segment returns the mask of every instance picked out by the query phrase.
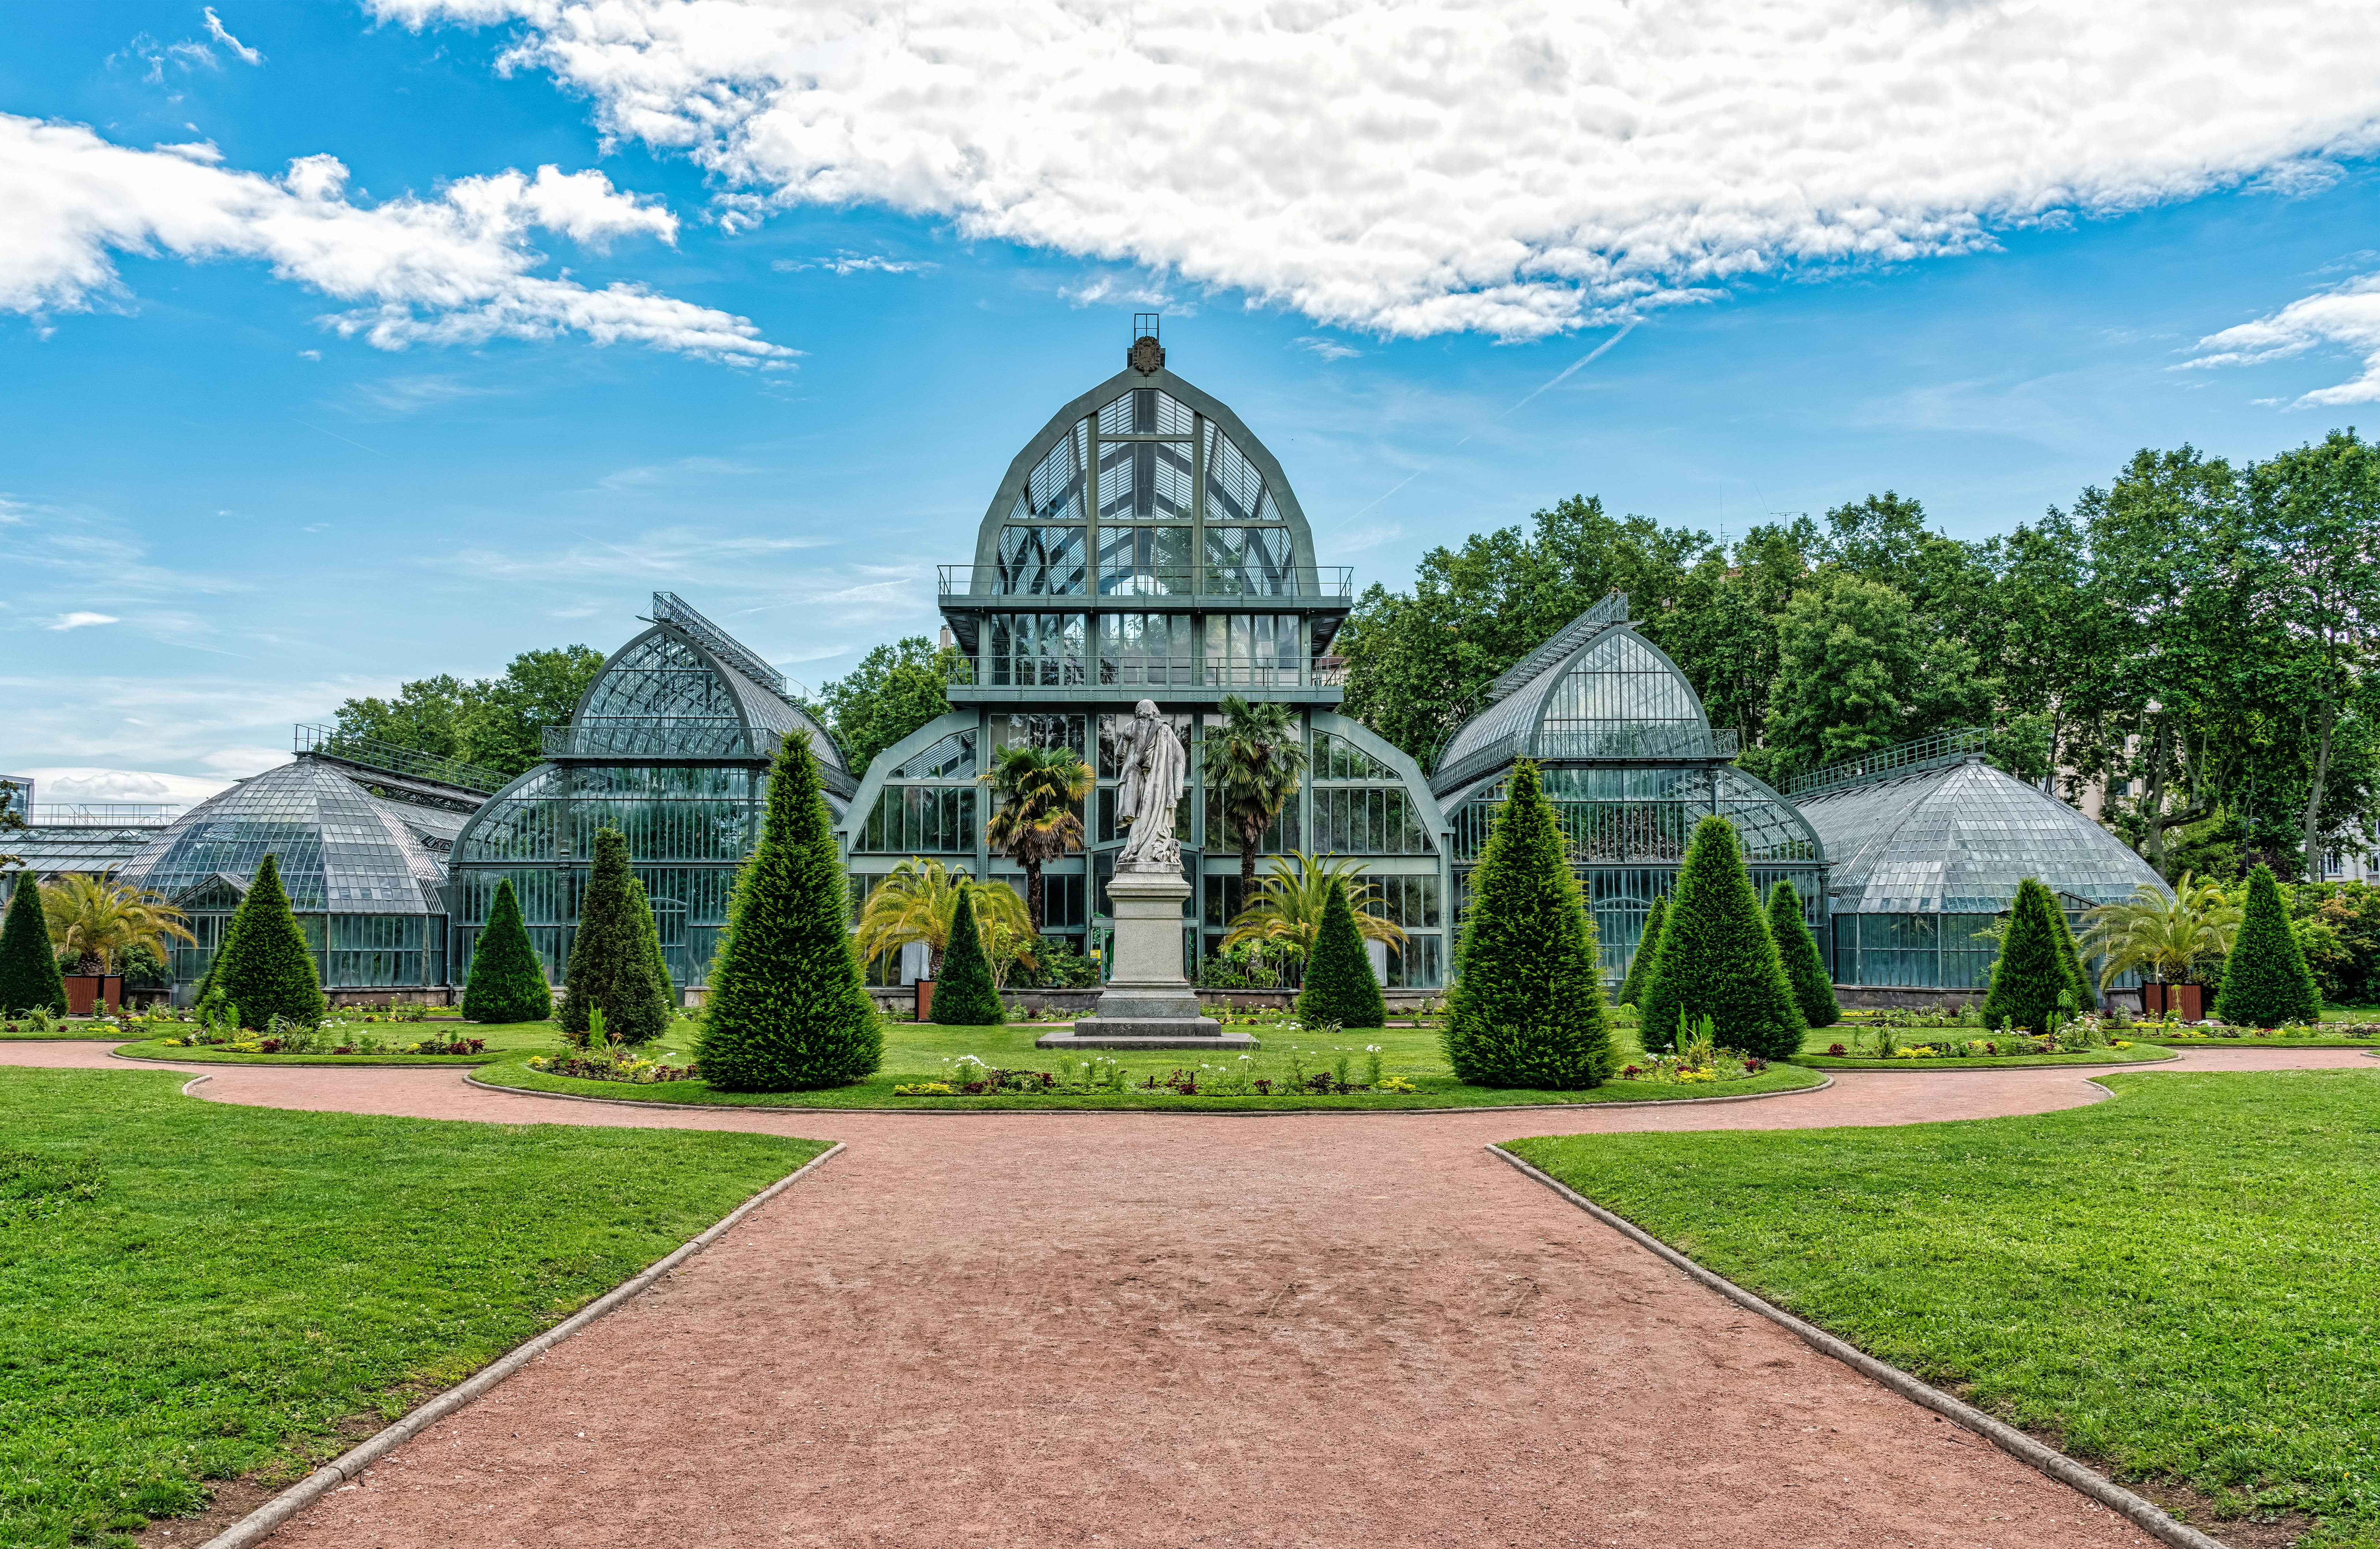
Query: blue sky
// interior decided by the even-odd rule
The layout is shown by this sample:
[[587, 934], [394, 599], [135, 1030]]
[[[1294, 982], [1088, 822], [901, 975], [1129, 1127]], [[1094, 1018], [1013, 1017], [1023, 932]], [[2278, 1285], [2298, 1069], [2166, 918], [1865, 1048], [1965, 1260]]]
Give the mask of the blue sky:
[[[924, 172], [848, 130], [786, 150], [753, 124], [710, 137], [653, 128], [653, 84], [577, 52], [565, 0], [388, 0], [380, 6], [218, 5], [8, 6], [0, 109], [26, 130], [0, 150], [0, 771], [41, 773], [46, 799], [188, 799], [285, 755], [288, 725], [420, 675], [486, 675], [531, 647], [623, 641], [653, 589], [676, 590], [804, 683], [833, 677], [877, 641], [933, 628], [933, 565], [970, 559], [975, 526], [1010, 457], [1057, 405], [1118, 369], [1135, 310], [1161, 307], [1172, 367], [1232, 404], [1281, 458], [1315, 526], [1319, 559], [1399, 587], [1418, 555], [1574, 494], [1716, 533], [1895, 488], [1965, 538], [2002, 531], [2109, 476], [2136, 447], [2183, 443], [2250, 458], [2371, 417], [2362, 379], [2380, 332], [2358, 287], [2380, 262], [2370, 89], [2282, 122], [2333, 44], [2239, 68], [2273, 80], [2194, 107], [2195, 148], [2046, 123], [2072, 165], [2034, 188], [1991, 90], [1806, 175], [1807, 203], [1883, 210], [1884, 248], [1836, 255], [1734, 160], [1742, 139], [1714, 131], [1621, 215], [1584, 148], [1551, 145], [1515, 188], [1573, 200], [1559, 241], [1454, 198], [1441, 237], [1404, 187], [1444, 158], [1457, 190], [1493, 177], [1510, 134], [1439, 128], [1420, 152], [1370, 116], [1236, 133], [1102, 104], [1075, 123], [1002, 102], [989, 65], [971, 118], [1025, 127]], [[529, 213], [399, 264], [370, 211], [454, 212], [462, 187]], [[1865, 172], [1929, 137], [1999, 179], [1971, 190]], [[1330, 207], [1250, 156], [1296, 131], [1338, 140], [1303, 154], [1357, 193]], [[953, 134], [913, 92], [836, 105], [867, 133]], [[1050, 157], [1113, 112], [1121, 181]], [[354, 226], [355, 253], [289, 233], [272, 199]], [[2006, 74], [2007, 38], [1903, 41]], [[1759, 99], [1786, 151], [1816, 139], [1790, 99]], [[614, 343], [570, 320], [632, 285]], [[569, 199], [472, 180], [554, 166]], [[478, 299], [447, 295], [448, 266], [494, 265]], [[345, 183], [288, 173], [292, 160], [330, 155]], [[1195, 166], [1144, 142], [1207, 136]], [[1230, 167], [1238, 189], [1208, 188], [1198, 166]]]

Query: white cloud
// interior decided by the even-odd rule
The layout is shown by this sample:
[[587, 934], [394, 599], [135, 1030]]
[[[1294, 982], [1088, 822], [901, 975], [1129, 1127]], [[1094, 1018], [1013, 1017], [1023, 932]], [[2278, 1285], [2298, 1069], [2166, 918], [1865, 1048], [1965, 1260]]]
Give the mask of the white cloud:
[[35, 782], [36, 796], [42, 804], [113, 803], [159, 804], [187, 809], [228, 787], [231, 780], [139, 770], [75, 766], [23, 769], [16, 772]]
[[322, 359], [320, 350], [310, 348], [298, 351], [298, 358], [310, 361], [318, 362]]
[[2258, 364], [2297, 356], [2318, 348], [2335, 348], [2362, 357], [2362, 372], [2352, 380], [2302, 394], [2292, 407], [2325, 407], [2380, 400], [2380, 274], [2367, 274], [2297, 300], [2268, 316], [2216, 333], [2199, 341], [2200, 354], [2179, 369]]
[[115, 624], [121, 621], [115, 616], [90, 611], [72, 611], [58, 615], [45, 627], [54, 631], [65, 631], [89, 627]]
[[1308, 351], [1327, 363], [1359, 357], [1362, 351], [1339, 341], [1317, 335], [1299, 336], [1293, 342], [1295, 347]]
[[763, 340], [749, 321], [625, 283], [594, 291], [572, 280], [530, 274], [544, 257], [528, 245], [532, 229], [560, 232], [592, 249], [630, 234], [674, 240], [677, 219], [667, 210], [613, 188], [602, 173], [541, 167], [533, 178], [516, 171], [456, 179], [436, 199], [400, 198], [367, 207], [347, 198], [347, 168], [327, 154], [298, 158], [278, 180], [210, 165], [185, 147], [150, 152], [111, 144], [85, 128], [0, 114], [0, 208], [9, 213], [9, 241], [0, 245], [0, 309], [35, 314], [87, 309], [121, 290], [111, 256], [118, 250], [192, 259], [245, 258], [270, 261], [275, 273], [354, 307], [323, 320], [344, 335], [361, 335], [380, 348], [580, 334], [601, 345], [625, 340], [692, 356], [747, 363], [779, 363], [795, 353]]
[[771, 262], [771, 269], [784, 274], [820, 269], [840, 276], [864, 273], [901, 274], [929, 272], [939, 266], [932, 263], [917, 261], [898, 261], [877, 255], [863, 255], [843, 252], [830, 256], [803, 259], [780, 259]]
[[244, 44], [227, 30], [212, 6], [205, 6], [203, 10], [204, 18], [212, 36], [244, 62], [251, 66], [261, 66], [264, 57], [259, 50]]
[[2211, 0], [1993, 0], [1914, 4], [1902, 0], [1487, 0], [1463, 7], [1369, 0], [1020, 0], [1004, 7], [942, 0], [370, 0], [378, 16], [407, 24], [527, 22], [506, 65], [537, 67], [591, 97], [605, 132], [689, 154], [722, 180], [722, 217], [738, 225], [783, 205], [864, 202], [953, 218], [962, 233], [1132, 262], [1195, 285], [1229, 286], [1324, 322], [1406, 336], [1469, 329], [1528, 337], [1640, 311], [1732, 278], [1799, 265], [1912, 259], [1989, 247], [1994, 227], [2137, 208], [2257, 178], [2280, 190], [2313, 187], [2325, 159], [2370, 150], [2380, 108], [2380, 7], [2296, 0], [2245, 6]]

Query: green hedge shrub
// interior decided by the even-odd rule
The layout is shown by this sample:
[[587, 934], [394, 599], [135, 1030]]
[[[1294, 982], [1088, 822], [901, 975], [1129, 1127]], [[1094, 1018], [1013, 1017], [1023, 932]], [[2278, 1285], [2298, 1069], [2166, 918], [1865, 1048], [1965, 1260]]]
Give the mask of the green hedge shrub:
[[1658, 896], [1654, 900], [1619, 995], [1619, 1004], [1642, 1008], [1643, 997], [1649, 983], [1658, 957], [1660, 935], [1666, 924], [1668, 910], [1667, 896]]
[[2071, 996], [2074, 985], [2072, 959], [2054, 896], [2036, 877], [2021, 880], [1984, 1007], [1984, 1019], [1990, 1029], [2010, 1026], [2039, 1033], [2046, 1029], [2062, 992]]
[[67, 1005], [37, 884], [30, 872], [18, 872], [4, 925], [0, 925], [0, 1013], [15, 1016], [40, 1007], [64, 1017]]
[[1354, 921], [1342, 879], [1333, 879], [1295, 1010], [1299, 1020], [1309, 1029], [1331, 1023], [1349, 1029], [1380, 1028], [1387, 1018], [1383, 996]]
[[1682, 863], [1642, 1018], [1640, 1036], [1648, 1053], [1671, 1048], [1682, 1018], [1713, 1018], [1719, 1045], [1772, 1061], [1798, 1055], [1806, 1027], [1761, 904], [1742, 859], [1734, 828], [1726, 820], [1710, 814], [1700, 821]]
[[543, 967], [527, 931], [511, 879], [501, 879], [485, 927], [475, 945], [462, 1005], [463, 1018], [476, 1023], [514, 1023], [549, 1020], [553, 1015], [553, 998]]
[[2253, 1027], [2277, 1027], [2288, 1022], [2313, 1022], [2320, 1018], [2321, 999], [2281, 900], [2274, 873], [2268, 864], [2259, 863], [2251, 873], [2248, 896], [2241, 921], [2225, 965], [2222, 984], [2213, 1014], [2223, 1022]]
[[665, 1033], [674, 1015], [666, 976], [657, 982], [647, 934], [654, 930], [650, 906], [632, 871], [626, 840], [619, 830], [607, 826], [599, 829], [565, 976], [565, 995], [557, 1019], [572, 1040], [584, 1043], [589, 1037], [590, 1009], [603, 1010], [606, 1036], [627, 1044], [643, 1044]]
[[1780, 878], [1773, 886], [1768, 902], [1768, 923], [1796, 1003], [1807, 1026], [1814, 1028], [1831, 1026], [1840, 1021], [1840, 1013], [1819, 946], [1804, 921], [1799, 895], [1791, 883]]
[[948, 940], [936, 978], [930, 1010], [931, 1020], [939, 1025], [988, 1026], [1002, 1024], [1005, 1020], [1002, 999], [993, 982], [989, 958], [983, 948], [972, 902], [972, 886], [961, 885]]
[[207, 978], [205, 988], [237, 1008], [241, 1027], [262, 1031], [275, 1015], [307, 1026], [321, 1022], [328, 1011], [316, 964], [278, 876], [277, 856], [268, 853], [261, 860], [248, 891], [235, 913]]

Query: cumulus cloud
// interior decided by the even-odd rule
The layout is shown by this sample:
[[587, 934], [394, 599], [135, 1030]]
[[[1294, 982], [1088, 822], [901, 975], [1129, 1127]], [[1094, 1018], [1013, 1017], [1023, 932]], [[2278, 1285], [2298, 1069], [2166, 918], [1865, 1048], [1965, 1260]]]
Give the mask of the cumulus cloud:
[[2309, 392], [2297, 398], [2294, 407], [2313, 408], [2380, 400], [2380, 274], [2367, 274], [2292, 302], [2271, 315], [2208, 335], [2198, 343], [2199, 355], [2184, 364], [2184, 369], [2265, 363], [2301, 355], [2319, 348], [2331, 348], [2361, 356], [2362, 374], [2350, 381]]
[[953, 218], [963, 233], [1135, 262], [1197, 285], [1228, 286], [1326, 323], [1408, 336], [1466, 329], [1533, 337], [1791, 266], [1953, 254], [1989, 245], [1995, 226], [2129, 209], [2263, 177], [2280, 190], [2317, 187], [2324, 158], [2370, 150], [2380, 108], [2380, 8], [2301, 0], [2243, 7], [2215, 0], [1912, 3], [1907, 0], [1482, 0], [1466, 7], [1368, 0], [1020, 0], [1004, 7], [943, 0], [370, 0], [379, 16], [408, 24], [526, 22], [506, 65], [540, 68], [591, 98], [606, 132], [690, 154], [720, 177], [731, 223], [787, 204], [862, 201]]
[[601, 345], [621, 341], [744, 365], [781, 362], [795, 352], [765, 341], [748, 320], [625, 283], [593, 290], [573, 280], [531, 273], [545, 259], [528, 244], [533, 230], [558, 232], [592, 250], [628, 235], [674, 241], [678, 222], [668, 210], [614, 188], [601, 171], [564, 174], [556, 166], [459, 178], [434, 199], [399, 198], [367, 207], [347, 196], [347, 168], [328, 154], [298, 158], [279, 178], [223, 167], [188, 145], [143, 151], [113, 144], [85, 128], [0, 114], [0, 209], [8, 213], [9, 240], [0, 244], [0, 309], [35, 314], [88, 309], [121, 293], [114, 253], [167, 254], [190, 260], [241, 258], [270, 262], [274, 273], [351, 306], [323, 320], [343, 335], [361, 335], [382, 349], [579, 334]]

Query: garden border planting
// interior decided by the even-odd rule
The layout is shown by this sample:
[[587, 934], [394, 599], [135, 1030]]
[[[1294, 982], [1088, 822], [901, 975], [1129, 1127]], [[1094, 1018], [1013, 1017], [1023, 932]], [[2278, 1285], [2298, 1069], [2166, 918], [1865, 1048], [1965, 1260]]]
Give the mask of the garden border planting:
[[[702, 1233], [553, 1328], [521, 1344], [461, 1384], [428, 1400], [388, 1427], [294, 1484], [199, 1547], [202, 1549], [246, 1549], [262, 1541], [303, 1507], [357, 1475], [412, 1436], [473, 1401], [543, 1353], [626, 1302], [714, 1241], [747, 1215], [845, 1149], [844, 1142], [835, 1142], [795, 1171], [756, 1194]], [[212, 1077], [201, 1076], [183, 1087], [187, 1095], [189, 1087]]]
[[256, 1055], [218, 1051], [202, 1047], [173, 1054], [143, 1055], [123, 1053], [138, 1044], [118, 1044], [110, 1050], [110, 1057], [134, 1063], [180, 1064], [194, 1063], [241, 1066], [353, 1067], [358, 1067], [469, 1068], [501, 1060], [518, 1051], [491, 1051], [481, 1055], [432, 1056], [412, 1055]]
[[1928, 1070], [1946, 1072], [2025, 1068], [2056, 1068], [2070, 1070], [2124, 1069], [2168, 1063], [2184, 1057], [2182, 1049], [2158, 1044], [2159, 1053], [2134, 1059], [2108, 1059], [2094, 1054], [2081, 1055], [2042, 1055], [1940, 1058], [1903, 1058], [1883, 1059], [1804, 1054], [1791, 1062], [1808, 1068], [1828, 1070]]
[[1334, 1114], [1441, 1115], [1496, 1112], [1600, 1110], [1755, 1101], [1818, 1092], [1833, 1086], [1833, 1078], [1823, 1074], [1816, 1083], [1760, 1092], [1675, 1099], [1638, 1099], [1587, 1103], [1484, 1104], [1424, 1107], [1329, 1107], [1215, 1108], [1202, 1107], [1072, 1107], [1052, 1102], [1031, 1107], [996, 1107], [986, 1105], [828, 1108], [820, 1106], [674, 1103], [603, 1097], [480, 1081], [476, 1069], [465, 1072], [465, 1083], [482, 1090], [554, 1100], [613, 1104], [634, 1108], [704, 1112], [896, 1114], [900, 1115], [1067, 1114], [1186, 1115], [1200, 1116], [1265, 1116]]
[[2082, 1493], [2160, 1541], [2181, 1549], [2228, 1549], [2217, 1539], [2180, 1522], [2161, 1508], [2077, 1461], [1973, 1407], [1782, 1311], [1757, 1295], [1706, 1268], [1493, 1141], [1484, 1149], [1705, 1287], [1792, 1334], [1814, 1349], [1975, 1433], [2044, 1474]]

